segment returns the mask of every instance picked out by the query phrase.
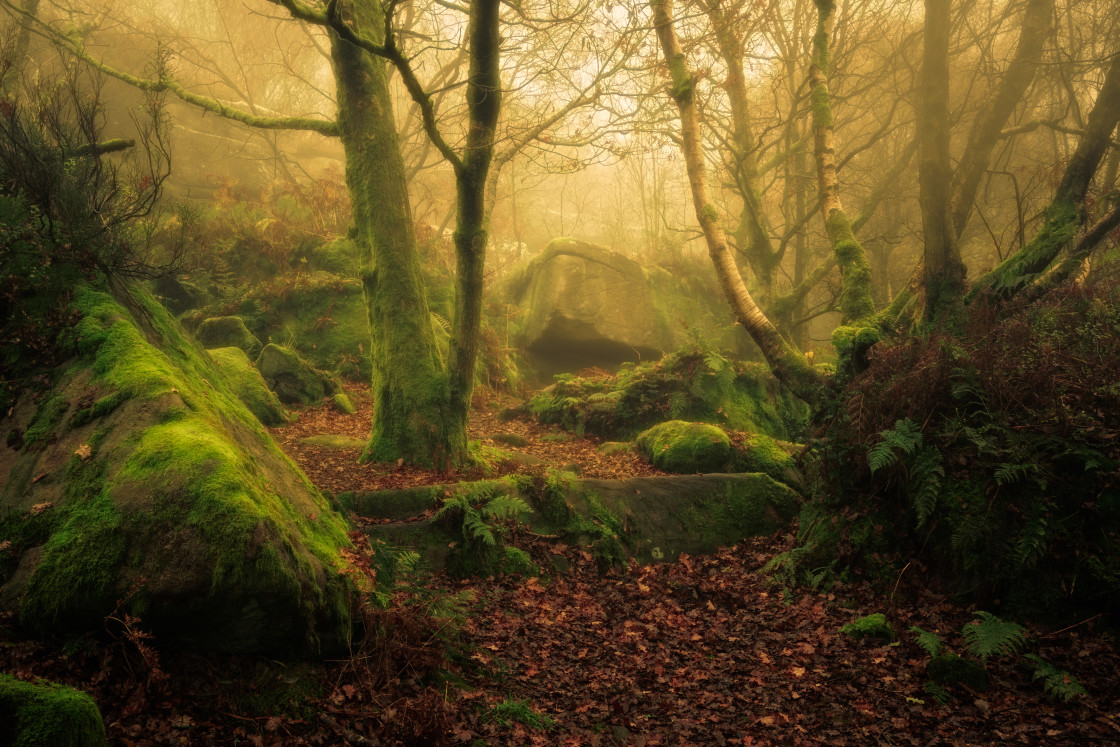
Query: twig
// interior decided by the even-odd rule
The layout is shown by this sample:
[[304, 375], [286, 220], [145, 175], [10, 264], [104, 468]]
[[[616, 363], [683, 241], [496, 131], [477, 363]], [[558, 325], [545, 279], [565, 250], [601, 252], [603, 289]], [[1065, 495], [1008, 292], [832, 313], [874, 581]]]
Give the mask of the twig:
[[1101, 612], [1078, 623], [1068, 626], [1067, 627], [1039, 637], [1042, 638], [1047, 638], [1056, 636], [1064, 632], [1085, 624], [1101, 616]]
[[381, 742], [367, 738], [353, 730], [343, 726], [335, 719], [325, 713], [319, 712], [318, 718], [337, 732], [345, 739], [348, 744], [381, 747]]

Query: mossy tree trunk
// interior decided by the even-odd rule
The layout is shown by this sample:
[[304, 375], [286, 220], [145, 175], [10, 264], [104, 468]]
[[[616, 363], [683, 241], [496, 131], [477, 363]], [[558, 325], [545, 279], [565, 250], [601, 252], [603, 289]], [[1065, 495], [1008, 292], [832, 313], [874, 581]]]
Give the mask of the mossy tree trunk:
[[840, 198], [834, 139], [833, 116], [828, 81], [830, 70], [830, 43], [835, 13], [835, 0], [814, 0], [818, 13], [817, 29], [813, 39], [813, 53], [810, 68], [810, 92], [820, 200], [827, 233], [841, 271], [842, 283], [840, 302], [841, 322], [846, 325], [854, 325], [873, 316], [875, 306], [872, 299], [870, 266], [862, 246], [855, 236], [851, 222], [844, 211]]
[[1091, 182], [1111, 142], [1111, 134], [1120, 120], [1120, 54], [1113, 58], [1096, 101], [1087, 119], [1086, 129], [1064, 172], [1051, 203], [1045, 211], [1043, 227], [1028, 244], [978, 280], [968, 295], [973, 298], [985, 292], [1008, 297], [1029, 286], [1063, 250], [1068, 249], [1086, 217], [1083, 203]]
[[924, 252], [925, 319], [932, 324], [953, 324], [959, 319], [962, 308], [966, 269], [959, 248], [951, 213], [951, 189], [949, 83], [950, 0], [925, 0], [924, 44], [921, 93], [917, 114], [920, 153], [919, 170], [919, 199], [922, 216]]
[[[407, 462], [443, 466], [459, 459], [447, 418], [448, 384], [432, 329], [415, 236], [404, 169], [388, 84], [385, 61], [332, 33], [332, 63], [337, 87], [338, 123], [346, 157], [346, 178], [351, 198], [361, 260], [361, 276], [371, 327], [372, 390], [375, 399], [371, 439], [362, 459], [376, 461], [403, 460]], [[384, 17], [379, 3], [358, 2], [341, 9], [358, 31], [376, 38], [384, 27]]]
[[709, 198], [703, 152], [700, 118], [694, 94], [696, 80], [689, 70], [687, 60], [678, 40], [673, 24], [672, 0], [650, 0], [656, 32], [671, 75], [670, 94], [677, 106], [681, 123], [681, 146], [685, 161], [695, 211], [720, 283], [737, 319], [760, 348], [775, 375], [798, 396], [809, 402], [815, 402], [820, 396], [823, 377], [808, 362], [805, 357], [785, 340], [755, 302], [746, 288], [734, 259], [716, 210]]

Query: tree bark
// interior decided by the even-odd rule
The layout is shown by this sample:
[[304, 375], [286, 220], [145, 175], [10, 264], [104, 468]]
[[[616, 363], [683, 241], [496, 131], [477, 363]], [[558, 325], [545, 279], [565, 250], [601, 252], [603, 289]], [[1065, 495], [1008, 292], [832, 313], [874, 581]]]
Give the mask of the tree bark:
[[[337, 89], [338, 123], [346, 158], [346, 179], [352, 201], [357, 244], [361, 259], [361, 276], [371, 331], [372, 390], [375, 408], [370, 441], [361, 458], [365, 461], [397, 461], [445, 467], [455, 462], [446, 415], [448, 399], [447, 381], [433, 333], [412, 220], [404, 166], [394, 121], [385, 62], [332, 33], [331, 57]], [[383, 33], [384, 19], [380, 3], [355, 2], [340, 8], [359, 32], [378, 40]]]
[[467, 452], [466, 429], [471, 403], [480, 332], [485, 260], [489, 234], [489, 212], [486, 198], [488, 177], [494, 153], [495, 133], [501, 105], [499, 14], [500, 0], [474, 0], [470, 6], [468, 37], [470, 60], [466, 94], [469, 113], [469, 124], [465, 153], [455, 165], [457, 196], [457, 213], [454, 240], [457, 258], [456, 305], [449, 364], [449, 404], [448, 415], [454, 449], [465, 456]]
[[925, 0], [925, 15], [922, 90], [917, 116], [920, 150], [919, 173], [919, 198], [923, 222], [925, 307], [925, 319], [931, 324], [954, 324], [962, 307], [966, 269], [959, 250], [956, 230], [951, 216], [950, 191], [952, 168], [950, 161], [949, 69], [950, 0]]
[[695, 212], [720, 283], [737, 319], [759, 346], [776, 377], [802, 399], [813, 402], [819, 399], [824, 378], [811, 366], [803, 355], [789, 345], [759, 308], [747, 290], [735, 262], [716, 210], [709, 200], [702, 145], [700, 117], [694, 95], [695, 79], [691, 73], [673, 27], [672, 0], [651, 0], [656, 32], [671, 75], [671, 95], [678, 108], [681, 124], [681, 146], [686, 166]]
[[830, 39], [834, 22], [835, 4], [833, 0], [814, 0], [818, 13], [818, 25], [813, 41], [813, 55], [810, 70], [810, 91], [820, 200], [827, 233], [841, 270], [842, 286], [840, 305], [842, 325], [855, 324], [872, 316], [875, 310], [870, 287], [870, 267], [862, 246], [855, 237], [851, 222], [845, 213], [840, 199], [833, 130], [833, 116], [828, 82], [830, 58]]

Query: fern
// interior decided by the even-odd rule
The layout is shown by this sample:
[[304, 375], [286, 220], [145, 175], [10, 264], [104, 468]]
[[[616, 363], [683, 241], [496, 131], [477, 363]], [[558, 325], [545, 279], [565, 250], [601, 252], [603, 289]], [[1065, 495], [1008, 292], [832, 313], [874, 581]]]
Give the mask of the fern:
[[1038, 469], [1038, 464], [1003, 464], [995, 471], [994, 476], [995, 480], [998, 485], [1004, 485], [1018, 482], [1031, 473], [1037, 473]]
[[482, 514], [488, 518], [503, 519], [517, 519], [522, 515], [530, 511], [528, 504], [521, 498], [509, 495], [498, 495], [487, 502], [482, 510]]
[[1029, 654], [1024, 657], [1033, 664], [1033, 680], [1043, 680], [1043, 686], [1046, 693], [1067, 703], [1075, 698], [1087, 695], [1086, 689], [1069, 673], [1056, 667], [1035, 654]]
[[920, 450], [914, 462], [910, 478], [910, 493], [917, 515], [917, 528], [922, 528], [934, 513], [941, 491], [941, 481], [945, 474], [941, 452], [935, 447], [927, 446]]
[[1021, 536], [1014, 544], [1010, 551], [1010, 555], [1020, 569], [1030, 569], [1043, 555], [1047, 547], [1047, 540], [1049, 533], [1049, 524], [1044, 512], [1049, 507], [1044, 503], [1035, 505], [1035, 510], [1023, 530]]
[[915, 634], [915, 642], [932, 657], [938, 656], [943, 651], [943, 645], [939, 636], [934, 633], [929, 632], [917, 626], [911, 626], [909, 631]]
[[961, 633], [966, 641], [969, 653], [986, 664], [988, 657], [994, 655], [1015, 654], [1025, 642], [1026, 630], [1021, 626], [1012, 622], [1005, 621], [994, 615], [983, 611], [977, 611], [976, 615], [980, 618], [978, 622], [965, 625]]
[[881, 432], [883, 440], [871, 448], [868, 453], [868, 465], [872, 473], [894, 464], [898, 461], [899, 453], [908, 454], [914, 453], [922, 444], [922, 436], [919, 427], [907, 418], [896, 421], [895, 427]]

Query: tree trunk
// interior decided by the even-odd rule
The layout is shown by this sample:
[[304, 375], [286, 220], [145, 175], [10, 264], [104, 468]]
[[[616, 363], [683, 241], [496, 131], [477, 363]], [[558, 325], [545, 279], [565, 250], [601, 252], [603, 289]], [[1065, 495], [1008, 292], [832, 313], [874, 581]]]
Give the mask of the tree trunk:
[[[433, 332], [416, 242], [403, 161], [393, 116], [385, 62], [332, 34], [332, 64], [337, 87], [338, 122], [346, 158], [346, 178], [351, 198], [361, 264], [360, 271], [371, 330], [372, 387], [374, 410], [371, 439], [362, 457], [363, 461], [403, 461], [443, 468], [459, 460], [458, 442], [466, 437], [452, 439], [446, 414], [448, 401], [447, 381]], [[360, 2], [347, 7], [357, 31], [379, 40], [384, 23], [380, 4]]]
[[1111, 134], [1120, 120], [1120, 55], [1116, 55], [1111, 63], [1101, 90], [1087, 119], [1086, 130], [1068, 164], [1050, 206], [1046, 209], [1044, 225], [1037, 235], [1024, 247], [977, 281], [970, 294], [970, 299], [987, 290], [1001, 296], [1009, 296], [1030, 285], [1062, 251], [1070, 245], [1086, 217], [1083, 202], [1093, 177], [1111, 142]]
[[810, 91], [820, 199], [827, 233], [841, 271], [842, 287], [840, 302], [841, 320], [844, 325], [856, 324], [874, 315], [874, 305], [870, 290], [870, 268], [863, 248], [855, 237], [851, 222], [845, 213], [840, 200], [835, 151], [831, 99], [828, 84], [830, 57], [830, 40], [834, 19], [835, 4], [833, 0], [814, 0], [818, 11], [818, 25], [813, 41], [813, 56], [810, 68]]
[[[1024, 14], [1018, 46], [1014, 57], [1003, 76], [997, 93], [977, 118], [969, 135], [966, 147], [952, 182], [952, 215], [956, 236], [963, 234], [973, 207], [978, 189], [991, 159], [991, 154], [1000, 137], [1001, 131], [1033, 80], [1041, 60], [1043, 47], [1051, 25], [1056, 0], [1029, 0]], [[949, 11], [947, 7], [937, 11], [946, 18], [937, 21], [942, 27], [944, 54], [948, 57]], [[927, 2], [926, 29], [928, 39], [930, 17], [930, 2]], [[948, 80], [948, 64], [946, 59], [943, 73]], [[948, 6], [948, 0], [937, 0], [935, 4]]]
[[920, 201], [923, 225], [924, 255], [925, 318], [929, 324], [954, 324], [961, 312], [966, 269], [960, 253], [950, 208], [950, 188], [952, 173], [950, 158], [949, 69], [950, 0], [925, 0], [925, 16], [922, 91], [917, 116], [920, 147], [919, 177]]
[[449, 365], [449, 416], [453, 448], [465, 456], [467, 450], [466, 427], [470, 409], [480, 332], [485, 260], [489, 233], [489, 212], [487, 208], [487, 182], [494, 151], [495, 132], [501, 104], [501, 87], [499, 63], [499, 0], [474, 0], [470, 7], [469, 31], [470, 65], [466, 94], [470, 120], [465, 153], [455, 165], [457, 193], [457, 220], [454, 238], [457, 259], [456, 306]]
[[738, 322], [745, 328], [762, 351], [774, 374], [799, 397], [810, 402], [816, 401], [820, 396], [823, 378], [802, 355], [786, 342], [756, 304], [744, 284], [733, 257], [716, 210], [709, 200], [702, 146], [700, 118], [694, 96], [695, 79], [691, 74], [673, 27], [672, 0], [651, 0], [656, 30], [671, 76], [671, 96], [677, 105], [681, 122], [681, 144], [696, 214], [718, 277]]

